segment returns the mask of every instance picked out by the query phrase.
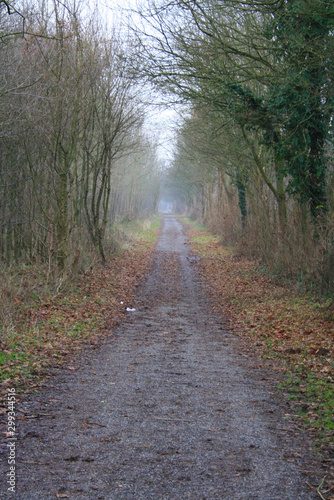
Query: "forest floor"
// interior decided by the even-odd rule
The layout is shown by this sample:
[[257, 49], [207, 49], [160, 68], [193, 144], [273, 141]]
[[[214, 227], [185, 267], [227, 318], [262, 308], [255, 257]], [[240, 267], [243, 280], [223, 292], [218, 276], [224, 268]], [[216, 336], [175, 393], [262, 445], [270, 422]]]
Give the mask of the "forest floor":
[[[76, 335], [57, 341], [65, 321], [58, 304], [45, 305], [46, 324], [50, 325], [48, 313], [57, 311], [57, 330], [51, 329], [46, 336], [53, 334], [53, 348], [62, 361], [56, 368], [36, 365], [36, 375], [27, 364], [32, 381], [28, 392], [17, 393], [15, 404], [15, 447], [3, 412], [3, 441], [1, 445], [0, 486], [2, 498], [16, 498], [22, 500], [61, 498], [86, 499], [283, 499], [333, 498], [328, 480], [333, 471], [329, 455], [317, 456], [314, 448], [315, 440], [310, 432], [303, 429], [294, 417], [296, 402], [290, 401], [277, 386], [284, 381], [284, 371], [278, 368], [279, 361], [263, 349], [262, 341], [241, 335], [240, 314], [233, 298], [244, 292], [235, 275], [226, 275], [225, 292], [213, 283], [217, 272], [209, 254], [222, 251], [212, 236], [188, 225], [189, 236], [193, 242], [192, 252], [179, 220], [172, 216], [165, 216], [160, 238], [152, 255], [152, 244], [142, 246], [134, 261], [131, 252], [93, 278], [87, 277], [84, 296], [73, 305], [72, 295], [63, 296], [65, 313], [77, 326], [79, 318], [86, 318], [86, 326], [94, 314], [103, 334], [87, 336], [85, 350], [79, 342], [84, 325]], [[14, 452], [15, 494], [8, 490], [8, 461]], [[7, 395], [11, 383], [8, 378], [3, 381], [3, 389]], [[229, 255], [225, 249], [219, 267], [229, 261]], [[38, 372], [44, 387], [36, 388]], [[147, 277], [138, 288], [138, 280], [146, 272]], [[129, 291], [121, 294], [122, 279]], [[110, 300], [119, 314], [111, 314]], [[18, 384], [23, 376], [21, 371], [16, 375]], [[232, 264], [226, 266], [226, 272], [232, 271]], [[256, 279], [244, 272], [252, 283]], [[255, 354], [265, 354], [266, 361]], [[126, 312], [125, 307], [136, 310]]]

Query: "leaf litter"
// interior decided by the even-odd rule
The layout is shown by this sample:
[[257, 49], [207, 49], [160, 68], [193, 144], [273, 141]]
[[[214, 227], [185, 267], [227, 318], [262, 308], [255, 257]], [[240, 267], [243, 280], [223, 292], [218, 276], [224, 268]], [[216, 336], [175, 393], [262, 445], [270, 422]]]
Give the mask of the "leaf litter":
[[[273, 460], [275, 464], [269, 475], [270, 487], [280, 486], [291, 494], [291, 483], [282, 482], [281, 469], [297, 470], [298, 464], [291, 468], [286, 463], [295, 461], [296, 450], [293, 434], [297, 431], [291, 426], [281, 431], [276, 426], [282, 423], [280, 416], [286, 405], [273, 405], [280, 410], [275, 416], [270, 393], [263, 392], [260, 378], [268, 372], [252, 370], [250, 360], [241, 361], [230, 357], [229, 342], [235, 343], [215, 302], [211, 314], [207, 300], [197, 289], [189, 264], [172, 253], [158, 252], [158, 258], [137, 300], [139, 315], [128, 315], [106, 346], [94, 357], [92, 341], [77, 371], [58, 370], [55, 386], [48, 383], [45, 390], [28, 402], [27, 409], [36, 414], [43, 410], [54, 414], [54, 420], [45, 417], [38, 422], [40, 438], [23, 437], [19, 449], [37, 463], [42, 455], [41, 467], [21, 466], [20, 472], [25, 481], [20, 486], [26, 491], [40, 491], [77, 498], [129, 498], [131, 484], [138, 498], [148, 498], [148, 490], [156, 499], [169, 492], [180, 498], [188, 492], [192, 498], [232, 498], [232, 494], [222, 495], [212, 487], [242, 495], [257, 491], [261, 474], [268, 477], [267, 467], [261, 467]], [[44, 475], [44, 459], [60, 456], [60, 461], [50, 466], [55, 475]], [[265, 447], [258, 435], [267, 434], [258, 418], [273, 428]], [[118, 381], [112, 396], [106, 380]], [[20, 433], [30, 429], [28, 421], [21, 423]], [[115, 302], [125, 315], [124, 307], [119, 297]], [[124, 492], [114, 493], [119, 484], [124, 486]], [[52, 405], [55, 394], [61, 401]], [[76, 368], [75, 357], [68, 366]], [[94, 440], [104, 444], [94, 448]], [[279, 491], [275, 492], [272, 498], [279, 498]], [[95, 491], [105, 489], [99, 497]], [[81, 457], [79, 468], [75, 457]], [[278, 484], [272, 479], [271, 472], [278, 480]], [[247, 475], [247, 485], [241, 478]], [[156, 427], [161, 432], [151, 433]], [[154, 470], [154, 482], [150, 476]], [[267, 457], [263, 463], [262, 454]]]
[[17, 322], [13, 331], [3, 342], [1, 365], [0, 393], [4, 395], [8, 386], [18, 388], [20, 392], [34, 389], [49, 376], [48, 372], [52, 367], [69, 362], [67, 369], [75, 370], [71, 359], [86, 345], [97, 345], [108, 337], [112, 329], [119, 323], [131, 306], [139, 281], [148, 268], [158, 232], [158, 226], [149, 230], [131, 244], [131, 246], [107, 261], [106, 265], [100, 265], [77, 278], [75, 283], [67, 286], [56, 296], [40, 302], [39, 296], [23, 305], [17, 317]]
[[269, 360], [273, 368], [283, 374], [282, 388], [287, 392], [293, 403], [300, 422], [309, 431], [311, 439], [315, 439], [319, 450], [328, 468], [324, 486], [329, 492], [334, 491], [334, 422], [333, 418], [334, 400], [334, 321], [328, 316], [328, 308], [314, 295], [300, 293], [295, 287], [270, 278], [261, 271], [255, 262], [234, 254], [231, 250], [221, 245], [219, 237], [183, 217], [178, 218], [186, 228], [187, 235], [190, 239], [193, 256], [199, 258], [195, 262], [203, 279], [203, 284], [212, 300], [212, 310], [228, 317], [230, 326], [248, 352], [255, 352], [265, 360]]

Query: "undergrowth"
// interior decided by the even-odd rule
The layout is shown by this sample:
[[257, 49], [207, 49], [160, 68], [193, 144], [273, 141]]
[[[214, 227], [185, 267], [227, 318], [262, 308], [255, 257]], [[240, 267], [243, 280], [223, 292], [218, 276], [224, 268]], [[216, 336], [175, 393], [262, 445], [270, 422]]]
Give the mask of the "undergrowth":
[[182, 217], [195, 254], [201, 257], [199, 264], [209, 286], [208, 290], [214, 301], [215, 307], [229, 317], [233, 326], [262, 357], [271, 359], [276, 367], [284, 373], [284, 381], [281, 386], [294, 401], [301, 420], [307, 428], [312, 429], [319, 441], [319, 446], [333, 444], [334, 430], [333, 412], [334, 406], [334, 351], [333, 347], [334, 325], [330, 307], [331, 301], [325, 301], [310, 290], [303, 290], [291, 281], [280, 280], [278, 275], [270, 276], [255, 262], [235, 253], [229, 248], [223, 247], [219, 242], [219, 238], [187, 218]]
[[1, 305], [0, 330], [1, 347], [0, 352], [0, 378], [2, 390], [8, 385], [20, 387], [33, 386], [46, 375], [48, 367], [62, 362], [86, 344], [96, 343], [116, 325], [133, 299], [137, 282], [147, 268], [158, 232], [160, 221], [158, 216], [151, 221], [137, 221], [130, 224], [119, 224], [119, 231], [126, 230], [126, 241], [121, 241], [117, 252], [103, 265], [96, 264], [93, 268], [80, 273], [65, 282], [62, 288], [55, 295], [47, 283], [47, 267], [40, 265], [28, 266], [18, 265], [1, 271], [3, 279], [0, 292], [6, 299]]

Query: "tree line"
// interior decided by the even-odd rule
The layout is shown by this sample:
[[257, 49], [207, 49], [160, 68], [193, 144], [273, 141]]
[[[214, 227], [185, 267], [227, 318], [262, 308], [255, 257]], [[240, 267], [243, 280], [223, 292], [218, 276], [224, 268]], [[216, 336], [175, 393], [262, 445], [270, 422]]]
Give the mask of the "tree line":
[[14, 262], [45, 262], [58, 284], [83, 251], [89, 248], [105, 262], [112, 222], [117, 218], [133, 217], [134, 213], [145, 215], [155, 210], [159, 191], [159, 175], [154, 142], [143, 129], [144, 112], [139, 85], [129, 78], [127, 54], [133, 50], [131, 43], [121, 32], [111, 27], [105, 28], [96, 12], [89, 13], [85, 3], [53, 0], [30, 2], [26, 5], [4, 1], [0, 2], [0, 174], [0, 259], [5, 266]]
[[139, 13], [143, 22], [140, 27], [138, 11], [131, 26], [132, 36], [114, 28], [106, 30], [95, 11], [90, 13], [85, 2], [35, 1], [28, 4], [0, 0], [0, 143], [0, 259], [3, 264], [40, 261], [47, 264], [55, 282], [59, 283], [87, 247], [104, 261], [111, 243], [110, 230], [113, 220], [156, 211], [160, 194], [161, 178], [156, 146], [144, 131], [146, 82], [152, 85], [170, 101], [186, 105], [188, 111], [179, 132], [173, 167], [166, 174], [165, 195], [174, 199], [175, 205], [207, 223], [228, 243], [289, 276], [310, 277], [326, 290], [334, 287], [333, 212], [333, 70], [334, 4], [328, 0], [150, 0]]
[[173, 94], [175, 102], [188, 105], [189, 112], [179, 133], [178, 146], [173, 169], [169, 177], [168, 193], [189, 210], [220, 232], [227, 241], [237, 243], [245, 252], [261, 259], [287, 274], [312, 275], [326, 289], [334, 286], [333, 265], [333, 123], [334, 101], [333, 83], [334, 25], [334, 3], [328, 0], [204, 0], [186, 0], [170, 1], [153, 1], [141, 12], [146, 28], [136, 31], [137, 43], [143, 48], [138, 73], [157, 86], [160, 91]]

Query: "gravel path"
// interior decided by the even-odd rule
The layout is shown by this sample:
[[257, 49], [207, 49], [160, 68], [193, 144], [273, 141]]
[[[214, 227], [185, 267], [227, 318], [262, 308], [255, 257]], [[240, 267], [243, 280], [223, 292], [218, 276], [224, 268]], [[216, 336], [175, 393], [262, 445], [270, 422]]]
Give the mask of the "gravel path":
[[24, 500], [64, 498], [77, 499], [176, 499], [229, 499], [293, 500], [315, 498], [306, 484], [307, 478], [301, 470], [306, 466], [300, 462], [305, 451], [300, 438], [284, 419], [285, 405], [276, 397], [267, 373], [258, 368], [255, 361], [238, 350], [238, 342], [220, 318], [213, 315], [200, 285], [195, 263], [190, 256], [181, 225], [173, 216], [165, 216], [150, 275], [139, 289], [135, 308], [102, 349], [87, 351], [74, 370], [63, 370], [38, 394], [20, 405], [20, 409], [27, 417], [18, 423], [19, 439], [17, 443], [17, 494], [6, 493], [4, 462], [1, 467], [3, 498], [16, 498]]

